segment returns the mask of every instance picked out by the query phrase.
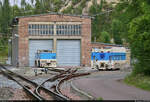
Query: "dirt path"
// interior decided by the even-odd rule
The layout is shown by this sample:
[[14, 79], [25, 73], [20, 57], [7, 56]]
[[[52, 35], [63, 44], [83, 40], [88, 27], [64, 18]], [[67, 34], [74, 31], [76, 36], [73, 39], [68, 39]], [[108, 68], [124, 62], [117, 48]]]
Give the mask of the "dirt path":
[[73, 82], [73, 83], [75, 86], [83, 91], [88, 93], [97, 98], [102, 97], [104, 101], [105, 100], [150, 100], [150, 92], [139, 89], [132, 86], [129, 86], [123, 83], [124, 82], [117, 81], [124, 78], [125, 74], [118, 74], [120, 73], [113, 74], [109, 72], [103, 72], [107, 74], [103, 75], [105, 74], [101, 75], [102, 74], [92, 76], [87, 78], [81, 78], [74, 81]]

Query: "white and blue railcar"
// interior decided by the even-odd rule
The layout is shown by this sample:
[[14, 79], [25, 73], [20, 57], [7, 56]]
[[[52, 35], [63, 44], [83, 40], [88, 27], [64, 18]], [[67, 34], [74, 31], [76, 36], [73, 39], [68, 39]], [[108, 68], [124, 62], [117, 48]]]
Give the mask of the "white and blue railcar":
[[122, 47], [107, 47], [103, 48], [99, 48], [101, 49], [95, 48], [92, 49], [91, 58], [91, 65], [93, 68], [102, 69], [114, 69], [120, 67], [121, 64], [125, 63], [126, 59], [126, 48]]

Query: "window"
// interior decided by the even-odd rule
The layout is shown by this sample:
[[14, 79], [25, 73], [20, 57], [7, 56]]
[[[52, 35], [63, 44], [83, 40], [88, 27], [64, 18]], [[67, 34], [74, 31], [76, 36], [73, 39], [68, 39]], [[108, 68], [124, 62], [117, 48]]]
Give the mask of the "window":
[[[72, 36], [81, 35], [81, 25], [79, 24], [55, 24], [57, 25], [51, 24], [29, 24], [28, 27], [28, 31], [29, 35], [54, 35], [55, 31], [54, 33], [54, 28], [56, 29], [56, 35], [62, 35], [60, 36], [69, 35], [71, 36], [72, 34]], [[57, 27], [54, 27], [55, 25]]]
[[56, 25], [56, 34], [59, 35], [81, 35], [81, 25], [75, 25], [71, 24], [73, 25], [69, 24], [60, 24]]
[[28, 33], [31, 35], [53, 35], [54, 33], [54, 25], [50, 24], [29, 24], [28, 29]]

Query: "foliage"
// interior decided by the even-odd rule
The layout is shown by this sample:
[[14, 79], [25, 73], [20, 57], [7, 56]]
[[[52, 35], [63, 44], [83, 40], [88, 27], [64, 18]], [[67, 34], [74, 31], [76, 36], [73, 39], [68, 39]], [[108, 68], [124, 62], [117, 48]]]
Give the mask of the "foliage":
[[[130, 5], [127, 11], [125, 12], [129, 12], [129, 10], [135, 11], [135, 13], [132, 13], [132, 18], [128, 24], [128, 36], [130, 44], [131, 49], [132, 57], [138, 60], [134, 67], [134, 69], [133, 73], [137, 74], [140, 73], [144, 73], [146, 75], [150, 75], [150, 69], [149, 65], [150, 61], [150, 54], [149, 56], [150, 48], [149, 44], [150, 42], [150, 5], [147, 1], [143, 0], [133, 0]], [[138, 8], [138, 10], [135, 9]], [[133, 8], [134, 7], [136, 8]]]
[[35, 14], [39, 14], [42, 13], [42, 9], [40, 8], [43, 8], [40, 2], [40, 0], [36, 0], [34, 12]]
[[[138, 61], [135, 63], [133, 73], [136, 74], [142, 73], [146, 75], [150, 75], [150, 69], [149, 65], [150, 61], [150, 54], [149, 56], [150, 50], [150, 45], [149, 47], [150, 39], [150, 4], [148, 1], [144, 0], [120, 0], [119, 5], [118, 3], [113, 12], [112, 21], [112, 33], [115, 39], [113, 40], [117, 40], [114, 42], [119, 44], [120, 42], [121, 39], [123, 38], [128, 42], [130, 43], [131, 53], [132, 57]], [[117, 35], [116, 37], [114, 36]], [[116, 42], [117, 41], [119, 41], [119, 42]]]
[[97, 98], [97, 100], [104, 100], [102, 99], [104, 98], [101, 97]]
[[[100, 31], [101, 33], [100, 29], [101, 31], [100, 27], [101, 29], [101, 23], [100, 25], [101, 22], [100, 21], [101, 17], [99, 16], [95, 16], [93, 20], [92, 21], [92, 41], [96, 38], [100, 37], [99, 36]], [[103, 6], [102, 2], [101, 5], [98, 5], [96, 1], [97, 0], [93, 0], [93, 4], [90, 8], [89, 13], [92, 15], [96, 14], [102, 11], [102, 4]]]
[[[111, 15], [113, 14], [109, 13], [107, 13], [101, 14], [106, 11], [105, 10], [105, 9], [109, 10], [112, 9], [112, 6], [107, 4], [105, 1], [106, 0], [101, 0], [101, 3], [99, 4], [97, 4], [96, 0], [94, 0], [93, 3], [93, 4], [90, 8], [89, 12], [91, 16], [92, 15], [95, 15], [95, 16], [94, 17], [94, 19], [92, 19], [92, 41], [94, 41], [95, 37], [97, 42], [101, 42], [101, 39], [98, 39], [101, 37], [101, 33], [106, 32], [108, 32], [109, 36], [109, 38], [112, 38], [112, 34], [110, 33], [112, 33], [110, 27], [111, 29]], [[96, 15], [95, 14], [98, 14]]]
[[118, 21], [120, 20], [113, 19], [112, 22], [111, 26], [112, 30], [112, 35], [114, 39], [114, 42], [117, 44], [122, 44], [121, 33], [122, 28], [123, 30], [122, 22]]
[[135, 57], [138, 61], [138, 62], [135, 66], [136, 69], [134, 71], [137, 73], [142, 73], [142, 72], [146, 74], [150, 75], [150, 69], [149, 65], [150, 61], [150, 53], [149, 55], [150, 49], [150, 45], [149, 47], [150, 41], [150, 15], [146, 15], [148, 14], [144, 15], [143, 15], [136, 18], [132, 20], [131, 24], [130, 22], [129, 36], [130, 34], [129, 39], [130, 37], [131, 50], [134, 58]]
[[3, 40], [5, 39], [0, 38], [0, 56], [3, 57], [8, 55], [8, 48], [7, 43]]
[[82, 1], [80, 0], [72, 0], [72, 4], [75, 5], [80, 2]]
[[79, 6], [78, 7], [74, 9], [73, 13], [76, 14], [82, 14], [83, 7]]
[[108, 32], [104, 31], [102, 32], [101, 33], [101, 34], [99, 38], [99, 41], [102, 42], [106, 43], [110, 43], [110, 36]]
[[11, 22], [11, 17], [12, 19], [11, 12], [11, 8], [9, 2], [9, 0], [4, 0], [4, 1], [0, 8], [1, 8], [0, 11], [1, 12], [0, 19], [0, 32], [4, 34], [7, 34], [9, 31], [9, 29], [8, 29]]
[[65, 14], [69, 13], [72, 14], [73, 10], [72, 12], [73, 6], [72, 5], [67, 8], [68, 9], [63, 10], [64, 15]]

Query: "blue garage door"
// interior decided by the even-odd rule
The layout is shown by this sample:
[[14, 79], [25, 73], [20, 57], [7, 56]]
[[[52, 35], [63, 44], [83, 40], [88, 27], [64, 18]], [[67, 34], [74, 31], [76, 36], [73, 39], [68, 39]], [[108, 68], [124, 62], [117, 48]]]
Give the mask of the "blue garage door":
[[37, 52], [37, 50], [52, 50], [52, 46], [53, 44], [52, 40], [29, 40], [29, 66], [35, 66], [34, 61], [35, 63], [35, 56]]
[[60, 66], [80, 66], [80, 40], [57, 40], [57, 65]]

